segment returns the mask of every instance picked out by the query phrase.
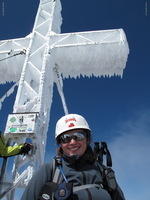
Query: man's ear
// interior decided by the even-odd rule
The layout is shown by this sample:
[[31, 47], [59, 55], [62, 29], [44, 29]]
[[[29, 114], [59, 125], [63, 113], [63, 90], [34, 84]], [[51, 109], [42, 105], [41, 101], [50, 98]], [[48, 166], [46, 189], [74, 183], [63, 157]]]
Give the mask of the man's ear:
[[57, 149], [57, 154], [58, 156], [62, 156], [63, 154], [63, 150], [59, 144], [59, 147]]
[[91, 141], [90, 142], [90, 138], [87, 138], [87, 145], [89, 145]]

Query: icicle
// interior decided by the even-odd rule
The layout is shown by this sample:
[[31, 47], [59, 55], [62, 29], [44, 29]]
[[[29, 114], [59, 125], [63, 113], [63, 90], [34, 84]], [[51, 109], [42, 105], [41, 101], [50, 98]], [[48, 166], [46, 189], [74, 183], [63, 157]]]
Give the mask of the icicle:
[[2, 107], [2, 102], [0, 100], [0, 111]]
[[56, 78], [55, 79], [58, 91], [60, 95], [62, 102], [65, 114], [65, 115], [68, 114], [68, 111], [65, 99], [63, 91], [63, 83], [62, 78], [58, 70], [58, 68], [59, 67], [55, 66], [54, 71], [55, 72], [55, 76]]
[[18, 82], [12, 86], [2, 97], [1, 99], [0, 97], [0, 111], [2, 107], [2, 104], [6, 98], [10, 96], [14, 91], [15, 88], [18, 84]]

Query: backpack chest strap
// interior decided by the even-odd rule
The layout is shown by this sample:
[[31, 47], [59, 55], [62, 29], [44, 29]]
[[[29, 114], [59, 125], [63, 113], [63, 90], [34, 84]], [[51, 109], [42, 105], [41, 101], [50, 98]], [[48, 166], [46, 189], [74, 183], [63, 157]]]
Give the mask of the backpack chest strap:
[[97, 184], [86, 184], [84, 185], [78, 186], [74, 186], [73, 188], [73, 192], [77, 192], [77, 191], [91, 188], [95, 187], [98, 188], [103, 187], [101, 185]]

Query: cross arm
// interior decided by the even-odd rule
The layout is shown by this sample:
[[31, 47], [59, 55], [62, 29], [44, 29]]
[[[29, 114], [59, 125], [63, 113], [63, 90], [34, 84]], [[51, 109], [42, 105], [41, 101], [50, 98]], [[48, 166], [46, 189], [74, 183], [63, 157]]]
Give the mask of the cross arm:
[[52, 36], [51, 35], [50, 44], [52, 51], [53, 57], [57, 66], [58, 66], [60, 72], [63, 76], [63, 78], [73, 77], [75, 78], [80, 75], [85, 76], [89, 76], [89, 77], [93, 75], [97, 77], [100, 76], [110, 76], [117, 75], [122, 76], [127, 60], [128, 55], [129, 51], [128, 45], [124, 31], [121, 29], [113, 29], [115, 30], [97, 31], [72, 33], [68, 34], [56, 34]]
[[25, 55], [30, 41], [30, 35], [23, 38], [14, 39], [8, 40], [4, 40], [0, 41], [0, 85], [1, 83], [12, 82], [10, 81], [17, 82], [20, 78], [20, 77], [23, 65], [25, 59]]

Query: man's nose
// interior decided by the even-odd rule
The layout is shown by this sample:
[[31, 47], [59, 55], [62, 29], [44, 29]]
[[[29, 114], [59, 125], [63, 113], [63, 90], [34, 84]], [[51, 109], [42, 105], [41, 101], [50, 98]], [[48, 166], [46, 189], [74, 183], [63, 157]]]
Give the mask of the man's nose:
[[76, 141], [73, 137], [70, 142], [70, 144], [72, 144], [76, 143]]

